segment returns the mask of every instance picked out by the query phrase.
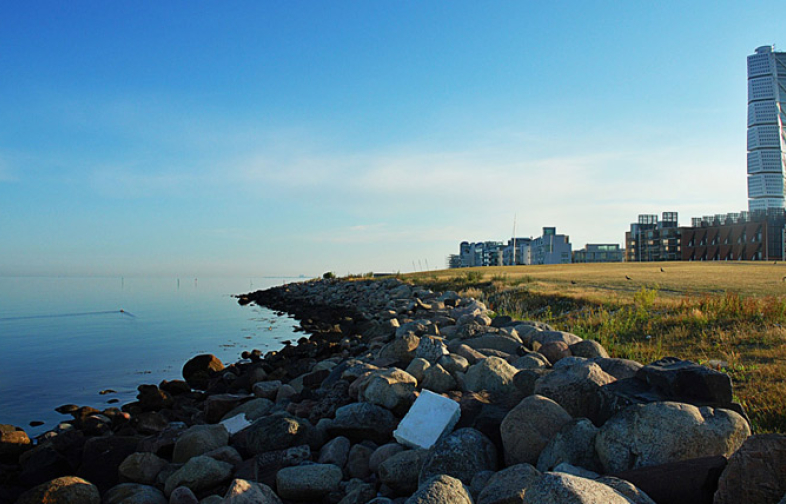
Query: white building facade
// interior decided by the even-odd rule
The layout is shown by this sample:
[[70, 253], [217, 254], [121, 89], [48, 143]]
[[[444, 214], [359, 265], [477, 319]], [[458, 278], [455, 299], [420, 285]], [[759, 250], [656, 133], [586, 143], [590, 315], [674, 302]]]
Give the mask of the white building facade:
[[748, 73], [748, 108], [747, 161], [749, 212], [765, 210], [772, 208], [784, 208], [784, 188], [786, 184], [786, 53], [774, 51], [772, 46], [763, 46], [756, 49], [755, 54], [747, 57]]

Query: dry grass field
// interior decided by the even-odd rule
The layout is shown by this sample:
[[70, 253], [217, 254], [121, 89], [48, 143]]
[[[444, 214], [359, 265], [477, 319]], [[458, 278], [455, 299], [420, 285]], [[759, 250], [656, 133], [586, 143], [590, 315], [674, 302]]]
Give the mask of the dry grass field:
[[615, 357], [630, 358], [645, 363], [670, 355], [700, 363], [723, 370], [733, 378], [736, 398], [746, 407], [756, 432], [786, 432], [786, 279], [786, 262], [754, 263], [750, 262], [714, 263], [663, 262], [472, 268], [410, 274], [406, 278], [439, 290], [457, 290], [481, 299], [499, 314], [544, 321], [554, 326], [600, 342]]

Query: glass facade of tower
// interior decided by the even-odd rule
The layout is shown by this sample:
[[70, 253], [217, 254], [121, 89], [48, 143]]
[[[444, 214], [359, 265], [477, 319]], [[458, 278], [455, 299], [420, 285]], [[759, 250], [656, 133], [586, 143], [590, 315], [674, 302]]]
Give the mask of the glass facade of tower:
[[786, 184], [786, 52], [774, 52], [772, 46], [764, 46], [756, 49], [755, 54], [748, 56], [748, 112], [747, 163], [749, 210], [753, 212], [786, 207], [784, 197], [784, 188]]

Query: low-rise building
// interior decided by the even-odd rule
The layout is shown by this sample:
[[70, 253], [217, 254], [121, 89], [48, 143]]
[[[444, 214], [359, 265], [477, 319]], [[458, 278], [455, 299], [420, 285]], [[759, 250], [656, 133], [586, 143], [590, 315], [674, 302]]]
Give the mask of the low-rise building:
[[586, 244], [584, 248], [573, 252], [573, 263], [594, 263], [617, 262], [622, 262], [624, 258], [624, 251], [619, 244]]
[[784, 255], [784, 227], [786, 223], [786, 212], [778, 207], [764, 211], [731, 213], [692, 219], [692, 226], [681, 228], [682, 240], [682, 250], [681, 259], [687, 261], [734, 260], [779, 260], [786, 259]]

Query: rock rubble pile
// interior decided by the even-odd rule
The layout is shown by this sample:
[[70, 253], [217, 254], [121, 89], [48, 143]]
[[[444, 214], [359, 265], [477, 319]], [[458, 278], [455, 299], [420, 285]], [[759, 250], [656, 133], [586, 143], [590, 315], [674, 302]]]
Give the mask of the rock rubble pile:
[[[61, 407], [72, 419], [33, 441], [17, 426], [0, 426], [0, 502], [35, 503], [173, 504], [308, 503], [339, 504], [502, 503], [676, 503], [779, 502], [786, 492], [786, 435], [753, 436], [743, 408], [734, 402], [730, 378], [724, 373], [671, 357], [647, 364], [609, 357], [600, 344], [537, 322], [492, 315], [482, 302], [451, 292], [434, 292], [389, 279], [360, 281], [322, 280], [284, 286], [240, 296], [240, 304], [255, 303], [296, 316], [304, 336], [274, 352], [247, 351], [239, 362], [226, 366], [212, 355], [196, 356], [183, 366], [183, 379], [139, 386], [138, 400], [119, 408]], [[458, 405], [460, 416], [444, 425], [444, 434], [429, 448], [397, 441], [394, 433], [424, 389]]]

